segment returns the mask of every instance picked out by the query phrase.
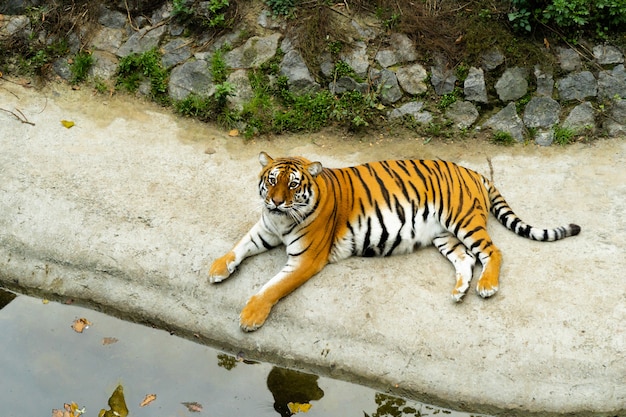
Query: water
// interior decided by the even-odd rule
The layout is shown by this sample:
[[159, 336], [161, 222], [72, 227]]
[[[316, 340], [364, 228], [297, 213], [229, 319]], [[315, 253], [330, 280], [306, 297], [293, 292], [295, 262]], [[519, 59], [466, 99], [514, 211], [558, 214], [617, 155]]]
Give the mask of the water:
[[[64, 404], [74, 402], [89, 416], [95, 417], [103, 409], [109, 409], [107, 402], [119, 383], [123, 386], [125, 401], [131, 417], [153, 416], [158, 417], [173, 417], [194, 415], [215, 417], [246, 416], [258, 417], [299, 414], [310, 416], [353, 416], [364, 417], [438, 415], [459, 417], [471, 415], [430, 406], [384, 394], [366, 387], [260, 363], [251, 362], [240, 356], [232, 356], [203, 345], [171, 335], [167, 332], [124, 321], [79, 306], [56, 303], [21, 295], [17, 296], [0, 290], [0, 333], [3, 339], [3, 353], [0, 357], [0, 415], [7, 417], [50, 416], [53, 409], [62, 409]], [[78, 318], [86, 318], [91, 324], [80, 334], [70, 327]], [[148, 394], [156, 394], [156, 400], [142, 408], [140, 404]]]

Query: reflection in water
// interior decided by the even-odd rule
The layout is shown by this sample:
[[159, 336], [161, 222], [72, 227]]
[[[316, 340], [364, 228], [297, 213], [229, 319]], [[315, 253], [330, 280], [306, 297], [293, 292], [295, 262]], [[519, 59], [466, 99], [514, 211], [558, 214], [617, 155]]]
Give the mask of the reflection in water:
[[366, 413], [363, 414], [367, 417], [412, 417], [418, 417], [422, 416], [421, 412], [415, 408], [408, 405], [406, 400], [381, 393], [375, 393], [375, 401], [377, 405], [377, 409], [375, 413], [370, 416]]
[[274, 408], [281, 416], [288, 417], [300, 411], [306, 412], [310, 407], [310, 401], [319, 400], [324, 396], [324, 391], [318, 385], [318, 376], [278, 367], [273, 367], [269, 373], [267, 379], [267, 386], [274, 398]]
[[16, 296], [16, 294], [6, 291], [0, 288], [0, 309], [1, 309], [11, 302]]

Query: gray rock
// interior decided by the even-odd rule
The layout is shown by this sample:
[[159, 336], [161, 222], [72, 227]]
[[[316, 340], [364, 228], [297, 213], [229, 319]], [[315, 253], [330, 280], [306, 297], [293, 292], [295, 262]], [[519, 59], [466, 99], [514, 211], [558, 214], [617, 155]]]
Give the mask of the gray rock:
[[454, 91], [455, 86], [457, 78], [453, 71], [444, 69], [443, 65], [431, 66], [431, 83], [437, 95], [441, 95], [448, 94]]
[[601, 99], [626, 98], [626, 71], [623, 64], [619, 64], [611, 71], [600, 71], [598, 78], [598, 95]]
[[374, 29], [370, 28], [364, 27], [357, 22], [356, 20], [352, 20], [351, 23], [352, 27], [356, 30], [360, 38], [365, 41], [369, 41], [376, 38], [377, 34], [377, 33]]
[[227, 82], [233, 85], [236, 93], [234, 96], [227, 97], [227, 103], [229, 108], [238, 111], [242, 111], [245, 103], [249, 102], [254, 96], [254, 92], [249, 81], [247, 70], [241, 69], [235, 71], [229, 75]]
[[325, 77], [333, 77], [334, 75], [334, 69], [335, 67], [331, 54], [327, 52], [326, 52], [321, 55], [320, 60], [320, 70]]
[[94, 51], [92, 54], [93, 60], [93, 64], [89, 71], [89, 77], [96, 77], [105, 80], [113, 78], [117, 70], [119, 60], [115, 54], [109, 52], [103, 51]]
[[370, 86], [366, 83], [359, 83], [351, 77], [343, 76], [338, 79], [337, 81], [329, 83], [328, 90], [333, 94], [341, 94], [348, 91], [358, 91], [362, 93], [362, 94], [366, 94]]
[[189, 61], [173, 69], [170, 75], [168, 88], [170, 97], [175, 100], [182, 100], [192, 93], [207, 97], [212, 95], [215, 90], [213, 83], [213, 79], [206, 61], [198, 60], [196, 61]]
[[157, 47], [167, 28], [166, 25], [155, 27], [145, 27], [136, 32], [117, 50], [116, 54], [120, 57], [125, 57], [131, 54], [136, 53], [140, 54]]
[[172, 2], [164, 2], [164, 4], [153, 12], [150, 18], [151, 24], [154, 25], [172, 17], [173, 6]]
[[592, 73], [588, 71], [579, 72], [573, 73], [557, 81], [557, 85], [556, 86], [561, 100], [583, 100], [589, 97], [595, 97], [597, 94], [597, 82]]
[[422, 124], [431, 122], [433, 118], [432, 114], [427, 111], [422, 111], [424, 104], [423, 102], [409, 102], [396, 109], [391, 110], [388, 114], [389, 119], [399, 118], [407, 115], [412, 116], [415, 121]]
[[570, 48], [557, 47], [557, 56], [561, 67], [564, 71], [569, 72], [577, 70], [581, 68], [582, 64], [580, 56], [576, 51]]
[[117, 53], [122, 44], [124, 36], [124, 30], [107, 27], [102, 27], [94, 33], [91, 43], [93, 48], [97, 50], [105, 51], [111, 53]]
[[398, 101], [402, 98], [402, 93], [395, 75], [392, 71], [385, 69], [382, 70], [370, 69], [370, 78], [374, 86], [377, 90], [382, 103], [385, 104], [391, 104]]
[[102, 25], [108, 28], [115, 29], [120, 29], [125, 27], [127, 20], [127, 15], [119, 11], [111, 10], [106, 7], [101, 7], [97, 21]]
[[320, 88], [319, 84], [315, 81], [299, 51], [293, 48], [290, 40], [286, 38], [282, 41], [281, 49], [286, 52], [280, 64], [280, 74], [287, 77], [290, 89], [299, 92], [315, 91]]
[[417, 54], [413, 43], [408, 36], [398, 33], [394, 33], [390, 35], [389, 40], [390, 47], [380, 50], [376, 55], [375, 59], [383, 68], [387, 68], [396, 64], [414, 61], [417, 59]]
[[164, 68], [168, 69], [182, 63], [191, 57], [191, 50], [189, 46], [189, 41], [185, 39], [181, 38], [176, 38], [164, 45], [162, 49], [163, 54], [161, 62]]
[[505, 58], [498, 48], [493, 48], [482, 53], [481, 58], [482, 62], [482, 66], [485, 70], [489, 71], [493, 70], [499, 66], [503, 63]]
[[446, 110], [445, 115], [448, 119], [452, 120], [458, 129], [466, 129], [473, 125], [479, 116], [479, 113], [475, 106], [470, 101], [456, 101], [449, 106]]
[[550, 129], [546, 130], [540, 130], [535, 133], [534, 141], [537, 145], [544, 146], [549, 146], [553, 143], [554, 139], [554, 130]]
[[591, 130], [595, 129], [595, 112], [591, 103], [589, 102], [585, 102], [578, 105], [572, 109], [566, 119], [563, 121], [562, 126], [565, 128], [571, 129], [579, 133], [586, 130], [591, 129]]
[[560, 104], [551, 98], [547, 97], [533, 97], [526, 106], [524, 111], [523, 120], [526, 127], [539, 128], [549, 128], [558, 123], [559, 122]]
[[624, 56], [617, 47], [606, 45], [598, 45], [594, 47], [592, 51], [595, 59], [598, 64], [602, 65], [619, 64], [624, 63]]
[[12, 16], [4, 17], [5, 20], [0, 20], [0, 39], [7, 38], [13, 36], [19, 36], [23, 38], [28, 38], [32, 32], [29, 17], [21, 15], [16, 16]]
[[609, 136], [614, 137], [622, 136], [626, 134], [626, 100], [614, 100], [611, 105], [609, 109], [608, 117], [604, 120], [603, 126]]
[[425, 82], [428, 76], [427, 72], [423, 66], [419, 64], [410, 65], [398, 68], [396, 72], [396, 76], [400, 85], [405, 92], [409, 94], [416, 95], [426, 92], [428, 88]]
[[504, 102], [517, 100], [525, 95], [528, 90], [528, 83], [527, 79], [528, 73], [528, 69], [517, 67], [507, 69], [496, 83], [495, 88], [500, 99], [500, 100]]
[[483, 69], [479, 69], [474, 67], [471, 67], [468, 73], [467, 77], [464, 82], [464, 91], [465, 99], [467, 100], [484, 103], [488, 103], [488, 99]]
[[359, 77], [365, 78], [367, 76], [369, 65], [369, 59], [367, 55], [367, 45], [361, 41], [357, 41], [352, 49], [340, 55], [340, 59], [351, 67]]
[[537, 87], [536, 90], [536, 94], [539, 96], [552, 97], [553, 92], [554, 88], [554, 80], [552, 74], [544, 72], [539, 66], [535, 66], [534, 73], [536, 80]]
[[52, 67], [54, 72], [64, 80], [68, 81], [72, 79], [72, 73], [66, 57], [61, 57], [53, 61]]
[[510, 102], [507, 106], [486, 121], [484, 125], [496, 131], [500, 131], [508, 133], [519, 142], [524, 142], [524, 124], [517, 114], [515, 103]]
[[266, 37], [261, 37], [255, 36], [248, 39], [245, 44], [226, 53], [224, 57], [226, 63], [230, 68], [246, 69], [258, 67], [275, 56], [279, 41], [282, 35], [278, 32]]
[[268, 29], [285, 29], [286, 23], [281, 17], [275, 16], [268, 10], [263, 10], [259, 15], [257, 19], [257, 24], [262, 27]]

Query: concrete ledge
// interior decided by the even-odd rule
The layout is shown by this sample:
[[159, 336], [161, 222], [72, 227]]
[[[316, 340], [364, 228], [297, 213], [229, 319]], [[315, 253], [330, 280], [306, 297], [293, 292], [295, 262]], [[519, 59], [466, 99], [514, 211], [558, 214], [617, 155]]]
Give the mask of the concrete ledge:
[[[48, 295], [76, 298], [132, 320], [155, 323], [224, 349], [341, 378], [350, 379], [435, 404], [482, 413], [513, 415], [578, 415], [610, 416], [626, 414], [626, 289], [622, 272], [626, 270], [626, 141], [618, 139], [562, 148], [498, 147], [474, 141], [423, 145], [423, 138], [339, 138], [320, 134], [244, 142], [200, 124], [177, 118], [152, 105], [133, 100], [95, 96], [61, 86], [41, 92], [4, 82], [0, 91], [0, 107], [12, 111], [17, 107], [35, 126], [24, 124], [6, 112], [0, 113], [0, 285]], [[414, 254], [382, 259], [353, 258], [331, 266], [276, 306], [264, 327], [251, 335], [239, 331], [238, 315], [247, 298], [279, 269], [287, 257], [279, 250], [247, 260], [232, 279], [211, 287], [205, 276], [211, 261], [228, 249], [256, 221], [260, 202], [256, 194], [257, 158], [260, 149], [273, 155], [300, 154], [335, 167], [384, 158], [440, 158], [453, 160], [488, 174], [490, 157], [496, 183], [516, 212], [529, 223], [549, 227], [575, 222], [584, 229], [579, 236], [554, 243], [539, 243], [519, 238], [492, 220], [489, 230], [504, 256], [500, 294], [484, 301], [471, 290], [462, 304], [454, 304], [448, 297], [453, 285], [453, 267], [432, 248]], [[76, 122], [70, 130], [60, 125], [62, 119]]]

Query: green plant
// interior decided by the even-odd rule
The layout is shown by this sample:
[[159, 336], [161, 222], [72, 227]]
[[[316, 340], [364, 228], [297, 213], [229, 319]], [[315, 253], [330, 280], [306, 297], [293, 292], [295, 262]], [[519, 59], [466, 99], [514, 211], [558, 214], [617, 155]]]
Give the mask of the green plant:
[[227, 78], [229, 73], [229, 69], [224, 59], [222, 50], [217, 50], [211, 57], [210, 65], [214, 83], [221, 83], [225, 82]]
[[140, 83], [145, 79], [149, 80], [151, 88], [151, 95], [154, 100], [166, 105], [169, 101], [167, 94], [167, 82], [168, 72], [163, 67], [161, 63], [161, 53], [155, 48], [140, 54], [131, 54], [121, 59], [118, 65], [116, 85], [125, 89], [131, 92], [135, 92], [138, 88]]
[[[327, 91], [325, 90], [318, 93], [297, 95], [291, 93], [288, 99], [290, 105], [283, 111], [278, 110], [274, 113], [272, 129], [275, 133], [280, 133], [288, 131], [294, 132], [301, 131], [316, 131], [327, 125], [332, 109], [334, 102], [334, 97]], [[284, 91], [281, 95], [285, 96]]]
[[336, 55], [340, 53], [343, 47], [343, 42], [341, 41], [336, 40], [334, 41], [329, 41], [327, 45], [328, 49], [328, 50], [332, 55]]
[[568, 32], [568, 37], [577, 31], [588, 31], [603, 39], [612, 30], [619, 30], [626, 22], [626, 2], [622, 0], [552, 0], [548, 1], [534, 0], [511, 0], [512, 10], [508, 13], [508, 17], [514, 29], [528, 32], [532, 31], [532, 23], [536, 22]]
[[93, 80], [94, 85], [94, 89], [100, 94], [103, 94], [109, 91], [109, 87], [106, 82], [105, 80], [98, 76], [95, 76]]
[[560, 126], [556, 126], [554, 129], [554, 143], [558, 144], [563, 146], [571, 143], [575, 133], [574, 130]]
[[334, 68], [334, 77], [339, 78], [344, 76], [348, 76], [356, 79], [361, 82], [360, 77], [358, 77], [353, 69], [350, 65], [343, 61], [336, 61]]
[[533, 95], [529, 92], [523, 96], [516, 101], [515, 103], [517, 114], [522, 113], [526, 106], [531, 100]]
[[209, 0], [207, 7], [209, 14], [208, 22], [208, 26], [214, 28], [223, 28], [227, 26], [226, 22], [226, 18], [225, 11], [229, 6], [229, 0]]
[[216, 102], [218, 111], [219, 110], [225, 107], [228, 97], [235, 95], [235, 86], [226, 81], [216, 85], [214, 95]]
[[396, 27], [399, 24], [401, 16], [400, 13], [396, 12], [389, 8], [377, 6], [375, 10], [375, 15], [379, 20], [384, 28], [389, 31]]
[[76, 84], [83, 82], [87, 78], [88, 72], [93, 65], [94, 61], [93, 57], [89, 52], [81, 51], [76, 54], [70, 66], [70, 70], [72, 75], [71, 83]]
[[457, 101], [457, 97], [459, 94], [459, 90], [458, 92], [456, 87], [453, 92], [442, 95], [439, 102], [437, 106], [440, 110], [443, 110], [449, 107], [449, 106]]
[[463, 63], [461, 63], [455, 68], [455, 72], [457, 79], [458, 77], [459, 82], [464, 82], [467, 77], [469, 73], [469, 66]]
[[269, 6], [272, 11], [273, 15], [292, 16], [295, 9], [295, 0], [265, 0], [265, 3]]
[[508, 146], [512, 146], [516, 141], [510, 133], [502, 131], [496, 131], [493, 135], [491, 139], [492, 143], [500, 145]]
[[172, 7], [172, 16], [180, 18], [187, 18], [193, 15], [193, 10], [186, 5], [188, 1], [184, 0], [173, 0]]

